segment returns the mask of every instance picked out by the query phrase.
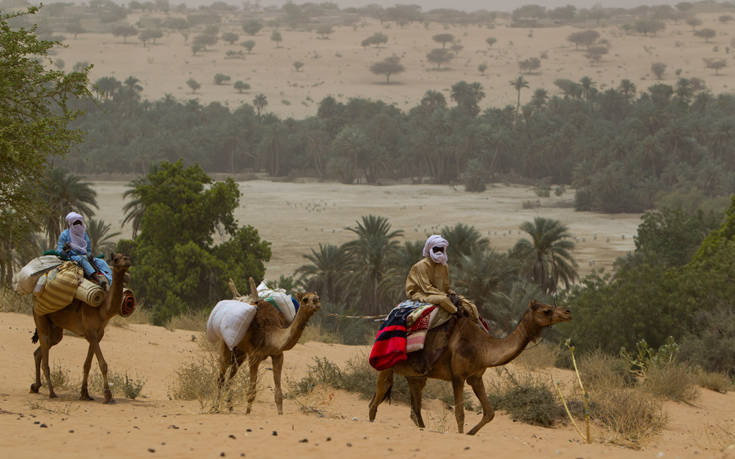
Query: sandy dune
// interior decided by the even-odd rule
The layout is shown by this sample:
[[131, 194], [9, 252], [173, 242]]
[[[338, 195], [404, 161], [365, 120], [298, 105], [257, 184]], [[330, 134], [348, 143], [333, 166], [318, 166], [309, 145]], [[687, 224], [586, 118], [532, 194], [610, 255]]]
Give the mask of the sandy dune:
[[[575, 212], [572, 206], [573, 192], [569, 191], [560, 197], [538, 198], [530, 187], [499, 185], [491, 187], [484, 193], [464, 193], [461, 187], [434, 185], [396, 185], [388, 186], [344, 185], [336, 183], [290, 183], [259, 181], [239, 182], [242, 195], [236, 215], [240, 223], [254, 225], [265, 239], [271, 242], [273, 255], [267, 266], [267, 279], [276, 279], [281, 275], [289, 275], [306, 261], [302, 258], [320, 243], [340, 244], [354, 238], [354, 234], [344, 228], [353, 225], [363, 215], [373, 214], [388, 217], [394, 229], [403, 229], [405, 240], [419, 240], [447, 225], [462, 223], [475, 226], [496, 250], [507, 250], [522, 237], [519, 225], [538, 216], [560, 219], [576, 238], [577, 247], [574, 252], [582, 274], [598, 268], [609, 268], [614, 260], [634, 248], [633, 238], [640, 222], [639, 214], [603, 214], [591, 212]], [[99, 205], [98, 217], [118, 228], [122, 218], [123, 194], [127, 182], [107, 182], [93, 182]], [[541, 202], [541, 208], [523, 209], [523, 201]], [[123, 228], [123, 237], [130, 237], [130, 226]]]
[[[79, 402], [77, 389], [62, 389], [57, 400], [47, 400], [44, 387], [39, 394], [29, 394], [28, 388], [33, 379], [31, 316], [2, 312], [0, 334], [0, 430], [0, 448], [5, 458], [28, 457], [179, 457], [234, 457], [279, 458], [292, 453], [302, 457], [448, 457], [455, 454], [464, 457], [557, 457], [564, 458], [735, 457], [735, 450], [723, 453], [723, 449], [735, 440], [735, 395], [703, 391], [693, 406], [669, 403], [665, 406], [670, 419], [669, 428], [638, 451], [604, 443], [582, 444], [570, 425], [547, 429], [513, 422], [502, 412], [475, 437], [456, 434], [453, 414], [436, 401], [425, 402], [426, 430], [413, 427], [406, 404], [381, 405], [376, 423], [367, 422], [367, 402], [352, 394], [320, 388], [306, 400], [284, 400], [284, 416], [277, 416], [272, 399], [269, 365], [265, 364], [264, 382], [252, 415], [245, 415], [243, 406], [237, 406], [232, 414], [202, 414], [198, 403], [170, 400], [169, 389], [178, 365], [205, 356], [205, 351], [191, 337], [202, 338], [198, 333], [143, 325], [109, 328], [101, 346], [112, 371], [145, 379], [144, 396], [134, 401], [120, 398], [115, 405], [103, 405], [100, 393], [94, 402]], [[313, 356], [325, 356], [340, 365], [367, 348], [308, 342], [286, 354], [284, 378], [297, 379], [303, 376]], [[68, 336], [52, 350], [52, 364], [70, 371], [77, 382], [80, 378], [87, 343], [78, 337]], [[307, 403], [323, 412], [323, 417], [301, 412], [299, 403]], [[568, 379], [569, 373], [553, 369], [556, 379]], [[468, 412], [467, 426], [473, 425], [480, 417]], [[594, 428], [593, 435], [599, 439], [601, 434]]]
[[[596, 28], [610, 44], [610, 51], [599, 64], [590, 64], [583, 51], [567, 41], [568, 34], [582, 29], [570, 26], [534, 29], [512, 28], [500, 23], [492, 28], [477, 26], [408, 25], [403, 27], [368, 20], [356, 27], [337, 27], [328, 40], [319, 39], [315, 32], [280, 30], [284, 40], [279, 48], [270, 39], [272, 28], [266, 27], [253, 37], [246, 36], [238, 24], [224, 20], [219, 33], [234, 32], [241, 36], [232, 46], [222, 41], [207, 51], [192, 55], [191, 40], [199, 31], [191, 31], [188, 44], [179, 33], [172, 33], [144, 48], [136, 37], [124, 41], [109, 34], [81, 34], [75, 39], [70, 36], [54, 58], [61, 58], [69, 70], [78, 61], [94, 64], [89, 80], [111, 75], [122, 81], [131, 75], [141, 80], [146, 98], [157, 99], [168, 93], [181, 99], [198, 98], [202, 103], [221, 102], [233, 108], [252, 101], [255, 94], [264, 93], [268, 99], [267, 110], [282, 116], [304, 117], [315, 114], [319, 103], [327, 95], [345, 103], [351, 96], [379, 99], [405, 110], [416, 105], [427, 90], [441, 90], [450, 102], [450, 86], [461, 80], [481, 82], [486, 94], [480, 108], [515, 105], [516, 93], [508, 82], [519, 74], [518, 62], [531, 57], [541, 58], [542, 65], [538, 73], [526, 75], [531, 89], [522, 91], [521, 102], [526, 103], [536, 88], [545, 88], [552, 94], [559, 93], [553, 81], [562, 77], [576, 81], [587, 74], [601, 89], [616, 87], [622, 79], [630, 79], [642, 90], [657, 83], [650, 69], [653, 62], [663, 62], [668, 66], [661, 83], [674, 84], [679, 77], [704, 79], [715, 93], [732, 91], [732, 70], [725, 69], [718, 75], [704, 67], [703, 58], [725, 59], [733, 66], [729, 54], [735, 23], [720, 24], [717, 14], [698, 14], [703, 23], [699, 28], [712, 28], [719, 34], [709, 42], [694, 36], [690, 27], [684, 23], [667, 22], [666, 29], [655, 36], [628, 35], [615, 24]], [[452, 62], [439, 72], [425, 57], [429, 50], [441, 46], [430, 38], [438, 33], [452, 33], [463, 48]], [[392, 55], [400, 56], [407, 71], [390, 79], [396, 84], [386, 85], [384, 76], [370, 74], [369, 65]], [[386, 47], [378, 49], [360, 47], [361, 41], [377, 31], [390, 37]], [[245, 50], [237, 43], [252, 38], [256, 43], [254, 50], [243, 59], [225, 59], [226, 50]], [[231, 85], [239, 80], [249, 83], [252, 90], [240, 94]], [[213, 78], [217, 72], [231, 76], [230, 84], [216, 85]], [[185, 83], [190, 77], [199, 82], [202, 88], [193, 94]], [[485, 42], [488, 37], [496, 37], [497, 43], [490, 49]], [[292, 65], [296, 61], [304, 62], [303, 70], [297, 72]], [[477, 68], [483, 62], [489, 69], [482, 75]], [[134, 24], [139, 17], [133, 13], [126, 20]]]

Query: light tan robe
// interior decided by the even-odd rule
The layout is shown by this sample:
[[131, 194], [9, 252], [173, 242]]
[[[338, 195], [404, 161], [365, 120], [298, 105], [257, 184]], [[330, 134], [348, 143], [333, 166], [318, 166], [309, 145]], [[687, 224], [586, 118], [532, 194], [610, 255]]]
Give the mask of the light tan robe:
[[[408, 275], [405, 286], [406, 295], [410, 299], [438, 305], [450, 313], [456, 312], [456, 308], [449, 299], [448, 294], [456, 293], [450, 288], [450, 280], [448, 266], [438, 263], [434, 263], [429, 257], [425, 257], [413, 265]], [[478, 317], [476, 306], [464, 297], [458, 295], [462, 301], [463, 305], [467, 306], [475, 317]]]

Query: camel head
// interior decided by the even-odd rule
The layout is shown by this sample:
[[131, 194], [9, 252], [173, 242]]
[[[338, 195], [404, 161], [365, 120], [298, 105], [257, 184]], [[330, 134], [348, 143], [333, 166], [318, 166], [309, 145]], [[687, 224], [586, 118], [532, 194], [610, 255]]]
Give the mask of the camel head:
[[320, 309], [321, 305], [319, 297], [316, 292], [308, 292], [306, 293], [298, 293], [295, 295], [300, 304], [300, 311], [303, 309], [310, 316]]
[[110, 257], [111, 261], [110, 265], [113, 271], [121, 271], [125, 272], [129, 270], [131, 263], [130, 259], [128, 256], [121, 253], [115, 253], [113, 252]]
[[534, 299], [529, 302], [529, 310], [531, 318], [538, 327], [548, 327], [560, 322], [571, 321], [572, 319], [570, 311], [566, 308], [561, 308], [549, 305]]

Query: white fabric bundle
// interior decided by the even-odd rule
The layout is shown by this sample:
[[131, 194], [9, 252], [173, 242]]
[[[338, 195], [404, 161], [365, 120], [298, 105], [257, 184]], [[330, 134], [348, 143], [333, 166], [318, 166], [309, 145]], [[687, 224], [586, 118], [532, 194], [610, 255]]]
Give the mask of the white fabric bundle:
[[258, 297], [269, 302], [281, 312], [287, 320], [289, 324], [293, 322], [297, 311], [295, 300], [282, 289], [270, 289], [263, 280], [257, 287]]
[[32, 293], [37, 282], [42, 274], [62, 264], [64, 262], [55, 255], [45, 255], [33, 259], [27, 264], [16, 274], [14, 282], [14, 289], [19, 293], [25, 294]]
[[216, 304], [210, 314], [207, 324], [207, 337], [210, 342], [215, 343], [222, 339], [231, 351], [242, 340], [246, 333], [250, 324], [255, 316], [256, 310], [255, 306], [235, 300], [222, 300]]

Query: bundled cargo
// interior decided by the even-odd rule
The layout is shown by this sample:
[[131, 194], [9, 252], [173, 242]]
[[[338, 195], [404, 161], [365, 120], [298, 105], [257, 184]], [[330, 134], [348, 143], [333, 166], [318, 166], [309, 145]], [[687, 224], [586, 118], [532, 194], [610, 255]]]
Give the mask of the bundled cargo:
[[222, 300], [216, 304], [209, 316], [207, 324], [207, 337], [210, 342], [215, 343], [222, 339], [231, 351], [243, 339], [251, 322], [255, 316], [256, 311], [256, 307], [250, 304], [235, 300]]
[[61, 266], [55, 268], [43, 275], [43, 278], [38, 281], [43, 284], [38, 293], [34, 292], [36, 299], [34, 306], [34, 312], [39, 315], [43, 315], [58, 311], [70, 304], [73, 300], [78, 287], [83, 277], [83, 270], [73, 262], [64, 262]]
[[33, 292], [39, 278], [48, 271], [61, 265], [64, 262], [55, 255], [45, 255], [40, 257], [35, 258], [25, 265], [16, 275], [14, 281], [14, 289], [19, 293], [24, 294], [28, 294]]
[[263, 280], [257, 287], [257, 292], [259, 298], [267, 301], [283, 314], [289, 323], [293, 322], [294, 319], [299, 307], [299, 303], [296, 299], [289, 295], [282, 289], [270, 289]]
[[106, 293], [104, 289], [98, 285], [86, 279], [83, 279], [75, 291], [74, 297], [87, 304], [93, 307], [99, 307], [104, 301]]

